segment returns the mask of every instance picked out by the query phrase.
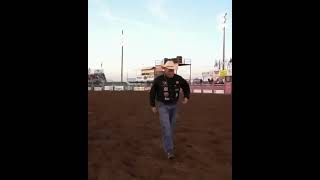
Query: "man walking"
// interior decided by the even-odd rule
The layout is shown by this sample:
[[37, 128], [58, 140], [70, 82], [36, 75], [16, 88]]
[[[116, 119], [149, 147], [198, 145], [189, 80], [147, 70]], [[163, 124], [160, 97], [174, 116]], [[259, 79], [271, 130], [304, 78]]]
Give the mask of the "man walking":
[[180, 88], [182, 88], [184, 95], [184, 100], [181, 102], [185, 105], [190, 97], [190, 89], [189, 85], [185, 79], [178, 75], [174, 73], [175, 67], [173, 61], [167, 61], [164, 66], [164, 75], [159, 76], [155, 78], [154, 82], [150, 91], [150, 103], [153, 114], [157, 112], [155, 100], [157, 100], [162, 134], [162, 138], [164, 147], [164, 151], [167, 153], [168, 159], [174, 159], [174, 149], [173, 138], [176, 120], [177, 102], [179, 98]]

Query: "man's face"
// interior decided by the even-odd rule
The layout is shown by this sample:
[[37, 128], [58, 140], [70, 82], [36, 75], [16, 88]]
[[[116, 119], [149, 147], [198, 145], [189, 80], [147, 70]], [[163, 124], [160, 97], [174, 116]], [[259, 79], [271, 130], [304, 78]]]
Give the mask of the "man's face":
[[174, 75], [174, 69], [171, 69], [165, 68], [165, 74], [168, 78], [172, 78]]

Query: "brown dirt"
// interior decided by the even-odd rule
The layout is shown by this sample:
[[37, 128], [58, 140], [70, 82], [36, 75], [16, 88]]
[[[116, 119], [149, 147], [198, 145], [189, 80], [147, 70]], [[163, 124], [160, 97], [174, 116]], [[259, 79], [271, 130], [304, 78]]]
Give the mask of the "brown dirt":
[[191, 94], [191, 98], [188, 104], [184, 105], [180, 104], [178, 113], [175, 138], [176, 160], [168, 160], [163, 152], [160, 131], [160, 124], [158, 114], [154, 115], [149, 107], [148, 92], [88, 92], [89, 101], [88, 110], [89, 132], [88, 136], [89, 140], [88, 144], [89, 158], [88, 162], [89, 180], [180, 180], [232, 180], [232, 164], [232, 113], [232, 96], [228, 95], [198, 94]]

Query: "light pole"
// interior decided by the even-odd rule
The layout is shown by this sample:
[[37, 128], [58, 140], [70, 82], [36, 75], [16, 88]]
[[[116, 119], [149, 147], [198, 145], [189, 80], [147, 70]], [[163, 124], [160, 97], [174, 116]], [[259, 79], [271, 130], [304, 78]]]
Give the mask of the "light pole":
[[226, 12], [224, 16], [223, 29], [223, 62], [222, 67], [224, 71], [225, 68], [225, 32], [226, 22], [227, 18], [226, 20], [227, 13]]
[[124, 42], [123, 41], [124, 41], [123, 36], [123, 29], [122, 31], [122, 49], [121, 62], [121, 82], [123, 82], [123, 46]]

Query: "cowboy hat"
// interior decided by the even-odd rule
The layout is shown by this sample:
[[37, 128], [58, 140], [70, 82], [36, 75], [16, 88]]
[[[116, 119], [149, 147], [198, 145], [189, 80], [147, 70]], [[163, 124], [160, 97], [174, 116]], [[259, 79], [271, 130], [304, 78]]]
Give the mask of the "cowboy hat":
[[163, 68], [172, 69], [176, 69], [176, 66], [173, 61], [168, 61], [163, 65], [162, 66]]

